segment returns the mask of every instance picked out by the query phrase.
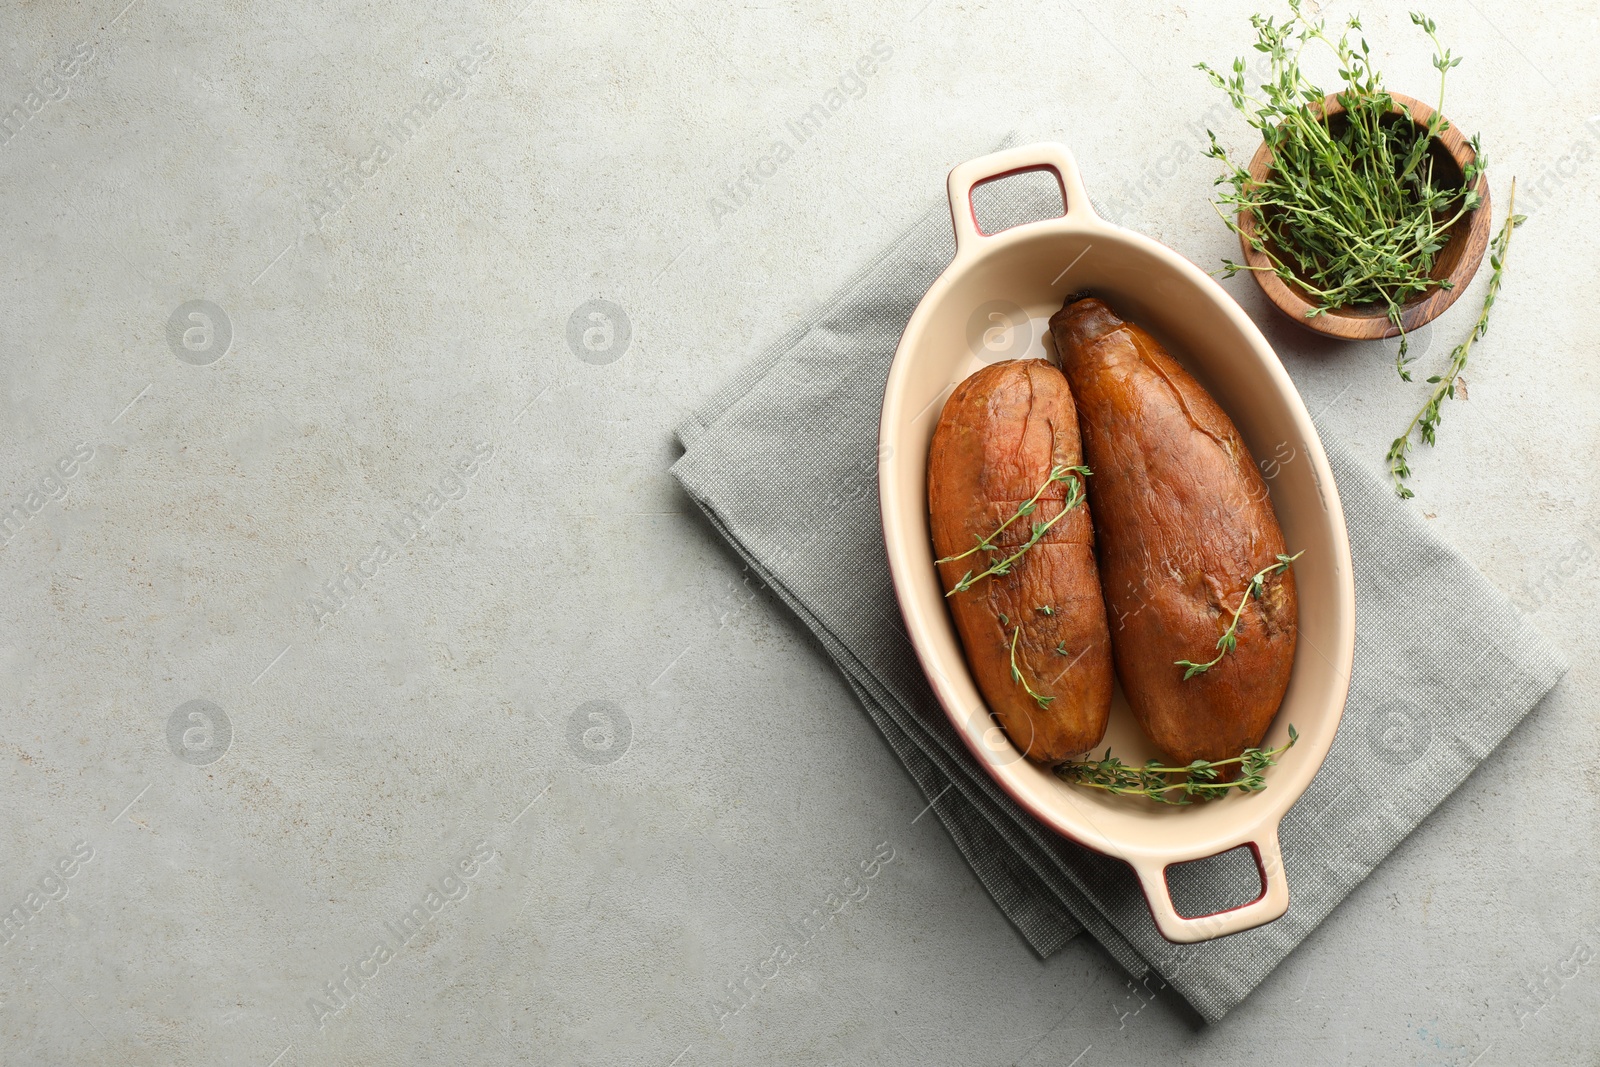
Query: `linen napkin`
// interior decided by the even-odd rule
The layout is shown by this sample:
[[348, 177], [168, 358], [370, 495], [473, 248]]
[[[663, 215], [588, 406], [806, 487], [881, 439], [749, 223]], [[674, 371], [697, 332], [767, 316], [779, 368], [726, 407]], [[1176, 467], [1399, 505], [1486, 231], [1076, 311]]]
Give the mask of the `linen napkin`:
[[[955, 253], [948, 212], [941, 203], [875, 257], [818, 312], [766, 349], [682, 424], [677, 433], [685, 451], [671, 469], [718, 533], [821, 643], [999, 907], [1042, 957], [1085, 929], [1136, 979], [1154, 973], [1210, 1021], [1233, 1009], [1473, 769], [1558, 680], [1566, 668], [1559, 655], [1512, 604], [1337, 443], [1323, 439], [1346, 511], [1357, 585], [1357, 645], [1349, 699], [1335, 743], [1313, 783], [1282, 822], [1280, 834], [1291, 901], [1286, 916], [1252, 931], [1195, 945], [1173, 946], [1158, 934], [1130, 869], [1053, 834], [1015, 804], [968, 753], [934, 697], [903, 629], [889, 576], [877, 500], [877, 427], [888, 367], [900, 335], [919, 299]], [[1171, 868], [1170, 881], [1180, 911], [1194, 915], [1242, 903], [1258, 886], [1252, 861], [1235, 851], [1228, 859]], [[1059, 214], [1061, 206], [1021, 183], [1001, 182], [984, 187], [986, 228]]]

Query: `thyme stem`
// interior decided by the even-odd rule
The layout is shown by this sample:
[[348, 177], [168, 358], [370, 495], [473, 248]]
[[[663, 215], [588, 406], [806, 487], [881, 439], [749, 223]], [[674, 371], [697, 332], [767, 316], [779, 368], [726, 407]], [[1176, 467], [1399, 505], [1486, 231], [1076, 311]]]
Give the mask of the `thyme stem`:
[[1017, 659], [1017, 645], [1022, 627], [1018, 626], [1014, 631], [1010, 645], [1010, 661], [1011, 673], [1013, 681], [1021, 684], [1027, 693], [1038, 705], [1042, 709], [1047, 709], [1054, 700], [1055, 696], [1043, 696], [1032, 689], [1018, 666]]
[[999, 552], [993, 545], [994, 538], [1019, 517], [1030, 514], [1035, 510], [1040, 495], [1051, 483], [1063, 481], [1068, 482], [1068, 490], [1059, 513], [1046, 522], [1033, 524], [1030, 538], [1014, 553], [975, 575], [969, 569], [956, 586], [944, 594], [946, 598], [969, 589], [985, 577], [1008, 574], [1012, 565], [1041, 540], [1045, 533], [1083, 500], [1083, 478], [1092, 474], [1086, 466], [1063, 467], [1059, 466], [1052, 469], [1046, 481], [1028, 502], [990, 534], [980, 540], [974, 548], [958, 556], [943, 558], [935, 562], [942, 563], [961, 559], [978, 551]]
[[1210, 662], [1196, 663], [1187, 659], [1175, 661], [1175, 665], [1187, 668], [1183, 677], [1185, 681], [1210, 670], [1237, 646], [1237, 630], [1244, 611], [1250, 601], [1262, 595], [1266, 578], [1287, 571], [1292, 563], [1304, 554], [1304, 550], [1292, 556], [1277, 555], [1278, 562], [1256, 573], [1250, 580], [1238, 606], [1234, 611], [1229, 625], [1217, 642], [1218, 653]]
[[1494, 242], [1490, 257], [1492, 272], [1479, 317], [1471, 333], [1452, 350], [1448, 367], [1444, 373], [1426, 379], [1435, 386], [1428, 399], [1410, 422], [1403, 433], [1393, 441], [1386, 457], [1392, 482], [1398, 496], [1405, 500], [1415, 494], [1403, 481], [1412, 474], [1407, 461], [1413, 432], [1420, 428], [1421, 439], [1431, 446], [1436, 445], [1436, 429], [1442, 419], [1441, 406], [1444, 400], [1456, 397], [1456, 388], [1474, 341], [1486, 335], [1490, 311], [1500, 290], [1512, 232], [1527, 218], [1515, 213], [1515, 179], [1513, 179], [1509, 196], [1507, 217]]
[[991, 549], [994, 540], [1017, 519], [1032, 513], [1044, 491], [1052, 484], [1066, 480], [1069, 473], [1076, 472], [1089, 473], [1087, 467], [1055, 466], [1051, 471], [1047, 478], [1029, 500], [1019, 507], [1017, 511], [992, 532], [978, 541], [974, 547], [958, 555], [937, 559], [936, 563], [957, 561], [978, 552]]

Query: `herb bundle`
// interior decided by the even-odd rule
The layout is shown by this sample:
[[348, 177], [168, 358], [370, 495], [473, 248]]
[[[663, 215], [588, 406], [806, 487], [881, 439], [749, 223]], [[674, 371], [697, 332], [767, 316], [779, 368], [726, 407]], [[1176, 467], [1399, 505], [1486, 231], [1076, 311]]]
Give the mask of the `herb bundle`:
[[[1107, 748], [1104, 759], [1097, 761], [1073, 761], [1056, 766], [1055, 773], [1065, 781], [1122, 795], [1138, 795], [1163, 804], [1188, 805], [1196, 799], [1205, 800], [1222, 797], [1235, 788], [1245, 793], [1259, 792], [1266, 787], [1264, 772], [1276, 763], [1276, 759], [1298, 742], [1298, 735], [1292, 723], [1288, 729], [1289, 741], [1275, 749], [1247, 748], [1237, 757], [1215, 761], [1196, 760], [1183, 767], [1164, 766], [1152, 759], [1142, 766], [1126, 765]], [[1219, 768], [1239, 764], [1240, 775], [1231, 781], [1220, 781]]]
[[1184, 681], [1207, 672], [1238, 646], [1237, 632], [1242, 615], [1249, 602], [1262, 596], [1267, 578], [1287, 571], [1294, 561], [1304, 554], [1303, 550], [1293, 556], [1277, 555], [1278, 562], [1256, 573], [1250, 580], [1237, 608], [1234, 610], [1230, 624], [1218, 640], [1215, 647], [1219, 650], [1213, 659], [1204, 663], [1196, 663], [1187, 659], [1175, 661], [1175, 665], [1187, 668], [1183, 676]]
[[[1292, 15], [1279, 25], [1272, 17], [1252, 16], [1259, 51], [1271, 56], [1271, 78], [1255, 94], [1247, 88], [1244, 59], [1236, 59], [1229, 78], [1204, 63], [1196, 64], [1260, 134], [1273, 155], [1270, 173], [1260, 182], [1231, 160], [1211, 132], [1209, 155], [1229, 168], [1215, 182], [1232, 188], [1218, 199], [1235, 210], [1232, 216], [1214, 204], [1225, 223], [1270, 265], [1262, 268], [1224, 260], [1227, 277], [1243, 270], [1267, 270], [1317, 301], [1308, 318], [1339, 307], [1381, 305], [1401, 337], [1395, 368], [1409, 382], [1408, 341], [1402, 321], [1402, 304], [1436, 286], [1450, 288], [1451, 282], [1432, 278], [1437, 256], [1448, 240], [1450, 228], [1482, 202], [1473, 188], [1486, 163], [1476, 137], [1471, 140], [1475, 157], [1457, 182], [1454, 175], [1435, 174], [1431, 146], [1448, 125], [1442, 113], [1446, 75], [1462, 61], [1439, 43], [1434, 22], [1418, 12], [1410, 17], [1435, 45], [1433, 65], [1439, 72], [1439, 103], [1426, 125], [1419, 127], [1384, 87], [1364, 38], [1352, 46], [1348, 33], [1333, 41], [1321, 21], [1312, 22], [1302, 14], [1300, 0], [1288, 0]], [[1309, 80], [1301, 66], [1303, 52], [1315, 42], [1335, 55], [1344, 88], [1336, 95], [1344, 113], [1330, 117], [1322, 112], [1326, 94]], [[1255, 231], [1245, 235], [1235, 216], [1244, 211], [1254, 217]], [[1361, 32], [1361, 22], [1352, 16], [1347, 29]]]

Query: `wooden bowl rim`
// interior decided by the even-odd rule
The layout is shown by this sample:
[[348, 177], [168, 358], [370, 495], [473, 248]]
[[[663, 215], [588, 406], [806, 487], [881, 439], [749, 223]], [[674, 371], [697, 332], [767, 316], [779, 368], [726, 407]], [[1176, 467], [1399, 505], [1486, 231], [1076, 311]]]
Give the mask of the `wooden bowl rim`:
[[[1408, 332], [1423, 326], [1447, 310], [1465, 290], [1479, 268], [1488, 244], [1492, 213], [1487, 175], [1480, 174], [1474, 187], [1482, 201], [1466, 218], [1467, 228], [1453, 234], [1445, 247], [1466, 241], [1466, 246], [1447, 278], [1453, 283], [1451, 288], [1436, 287], [1402, 305], [1401, 321]], [[1269, 269], [1257, 269], [1250, 272], [1272, 303], [1285, 315], [1304, 328], [1326, 335], [1355, 341], [1393, 337], [1401, 332], [1376, 305], [1360, 309], [1343, 307], [1309, 319], [1305, 314], [1318, 305], [1297, 289], [1291, 287]], [[1438, 137], [1446, 151], [1463, 171], [1476, 158], [1475, 150], [1453, 122]], [[1240, 246], [1248, 266], [1270, 269], [1268, 258], [1252, 249], [1249, 240], [1256, 232], [1255, 214], [1247, 209], [1239, 211]], [[1413, 122], [1426, 126], [1436, 110], [1415, 98], [1389, 91], [1395, 105], [1391, 113], [1409, 113]], [[1261, 182], [1270, 170], [1272, 151], [1263, 139], [1251, 161], [1248, 172], [1252, 181]], [[1346, 110], [1335, 93], [1327, 95], [1320, 106], [1324, 115], [1340, 114]]]

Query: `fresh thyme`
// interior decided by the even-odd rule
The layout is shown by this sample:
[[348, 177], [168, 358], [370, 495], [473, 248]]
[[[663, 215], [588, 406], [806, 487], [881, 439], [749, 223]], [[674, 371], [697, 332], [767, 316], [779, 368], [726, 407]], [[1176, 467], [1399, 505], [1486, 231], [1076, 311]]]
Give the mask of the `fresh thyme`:
[[1044, 605], [1035, 607], [1035, 611], [1047, 617], [1054, 615], [1054, 608], [1048, 605]]
[[[1196, 799], [1207, 800], [1223, 797], [1234, 787], [1245, 793], [1261, 792], [1266, 786], [1264, 771], [1275, 765], [1277, 758], [1297, 743], [1298, 734], [1292, 723], [1288, 729], [1289, 741], [1274, 749], [1247, 748], [1237, 757], [1215, 761], [1196, 760], [1183, 767], [1163, 766], [1153, 759], [1142, 766], [1126, 765], [1108, 750], [1100, 761], [1073, 761], [1056, 766], [1055, 773], [1065, 781], [1122, 795], [1143, 796], [1159, 803], [1188, 806]], [[1240, 776], [1232, 781], [1219, 781], [1218, 768], [1240, 764]], [[1168, 776], [1183, 776], [1177, 782]]]
[[[1464, 167], [1461, 182], [1434, 173], [1430, 147], [1448, 125], [1442, 113], [1446, 75], [1462, 61], [1439, 43], [1434, 21], [1415, 11], [1410, 17], [1434, 45], [1433, 67], [1440, 72], [1438, 108], [1422, 128], [1401, 105], [1404, 121], [1386, 120], [1398, 107], [1373, 65], [1366, 40], [1352, 47], [1347, 33], [1335, 41], [1326, 35], [1324, 21], [1311, 22], [1301, 12], [1301, 0], [1288, 0], [1292, 15], [1281, 24], [1261, 14], [1251, 17], [1258, 39], [1255, 48], [1271, 57], [1271, 77], [1258, 95], [1247, 91], [1244, 59], [1236, 59], [1228, 78], [1204, 63], [1196, 64], [1256, 130], [1273, 153], [1271, 172], [1260, 182], [1231, 160], [1212, 132], [1208, 154], [1228, 168], [1215, 182], [1232, 187], [1217, 200], [1254, 217], [1256, 232], [1246, 237], [1236, 218], [1213, 204], [1227, 225], [1270, 265], [1258, 268], [1224, 259], [1226, 277], [1243, 270], [1269, 271], [1318, 302], [1307, 318], [1344, 306], [1382, 305], [1401, 338], [1395, 366], [1401, 378], [1410, 382], [1407, 335], [1402, 320], [1403, 302], [1436, 286], [1449, 289], [1453, 283], [1431, 277], [1437, 257], [1455, 223], [1479, 206], [1482, 197], [1472, 189], [1487, 164], [1476, 136], [1471, 141], [1475, 158]], [[1344, 87], [1338, 96], [1344, 118], [1331, 121], [1320, 109], [1326, 94], [1304, 76], [1301, 55], [1314, 40], [1334, 52]], [[1352, 16], [1346, 28], [1361, 32], [1361, 22]]]
[[1010, 645], [1010, 661], [1011, 675], [1014, 682], [1021, 684], [1027, 693], [1038, 705], [1042, 709], [1047, 709], [1054, 700], [1055, 696], [1044, 696], [1035, 691], [1029, 684], [1018, 666], [1017, 657], [1017, 645], [1021, 630], [1019, 626], [1014, 630]]
[[1426, 380], [1435, 386], [1427, 401], [1408, 425], [1405, 432], [1393, 442], [1386, 457], [1395, 490], [1402, 499], [1415, 495], [1403, 482], [1411, 473], [1406, 457], [1411, 446], [1413, 431], [1420, 429], [1420, 438], [1430, 446], [1436, 445], [1436, 430], [1441, 420], [1441, 405], [1446, 398], [1454, 399], [1459, 384], [1465, 397], [1465, 383], [1460, 380], [1473, 342], [1486, 334], [1490, 311], [1500, 289], [1512, 231], [1527, 218], [1515, 213], [1515, 182], [1513, 178], [1509, 198], [1507, 218], [1495, 240], [1490, 255], [1491, 275], [1480, 314], [1473, 331], [1452, 350], [1448, 370]]
[[1277, 562], [1258, 572], [1252, 577], [1238, 606], [1234, 611], [1231, 622], [1217, 642], [1218, 653], [1210, 662], [1196, 663], [1187, 659], [1175, 661], [1175, 665], [1187, 668], [1183, 676], [1184, 681], [1208, 671], [1236, 648], [1238, 641], [1237, 630], [1244, 611], [1250, 600], [1261, 598], [1267, 578], [1287, 571], [1292, 563], [1304, 554], [1304, 550], [1292, 556], [1277, 555]]
[[956, 586], [946, 593], [946, 597], [965, 591], [985, 577], [1008, 574], [1012, 565], [1041, 540], [1045, 533], [1083, 500], [1083, 478], [1092, 474], [1087, 466], [1055, 466], [1051, 471], [1046, 480], [1029, 500], [1023, 503], [1014, 514], [988, 535], [980, 539], [974, 547], [958, 555], [939, 559], [936, 563], [954, 562], [981, 551], [997, 554], [1000, 550], [994, 546], [995, 539], [1017, 519], [1031, 514], [1036, 510], [1040, 497], [1052, 483], [1068, 482], [1068, 490], [1060, 512], [1047, 522], [1032, 523], [1031, 536], [1017, 551], [975, 575], [970, 568]]

